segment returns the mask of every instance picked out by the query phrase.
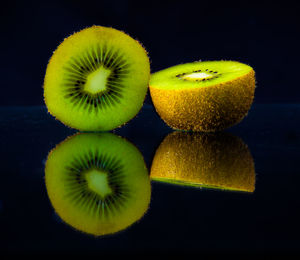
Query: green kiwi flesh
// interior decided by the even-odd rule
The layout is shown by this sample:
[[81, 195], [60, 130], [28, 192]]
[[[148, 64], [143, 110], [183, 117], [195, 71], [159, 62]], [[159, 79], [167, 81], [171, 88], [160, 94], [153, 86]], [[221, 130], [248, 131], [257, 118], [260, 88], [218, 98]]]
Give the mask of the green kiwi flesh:
[[80, 231], [98, 236], [114, 233], [124, 229], [131, 225], [142, 217], [148, 209], [151, 195], [151, 189], [149, 175], [142, 156], [137, 148], [124, 139], [110, 133], [81, 133], [68, 138], [50, 152], [46, 163], [45, 174], [46, 186], [49, 198], [57, 214], [68, 224]]
[[78, 129], [82, 131], [109, 131], [124, 124], [134, 117], [140, 109], [144, 101], [145, 96], [147, 92], [150, 75], [150, 68], [149, 59], [145, 50], [141, 44], [123, 32], [115, 29], [101, 26], [93, 26], [73, 34], [65, 39], [58, 47], [53, 54], [48, 64], [44, 81], [44, 96], [46, 105], [50, 113], [67, 126]]

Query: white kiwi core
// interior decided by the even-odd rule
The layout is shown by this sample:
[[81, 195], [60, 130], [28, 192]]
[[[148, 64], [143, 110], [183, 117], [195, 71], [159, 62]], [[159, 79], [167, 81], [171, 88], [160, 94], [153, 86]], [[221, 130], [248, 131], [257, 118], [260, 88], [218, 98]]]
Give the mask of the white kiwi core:
[[102, 92], [106, 90], [107, 80], [111, 72], [110, 70], [103, 67], [101, 67], [99, 68], [90, 74], [88, 75], [86, 85], [85, 83], [84, 90], [89, 93], [94, 94]]
[[181, 76], [182, 79], [194, 81], [199, 80], [212, 78], [213, 76], [214, 75], [204, 72], [195, 72], [187, 74]]
[[88, 188], [98, 194], [103, 198], [108, 195], [112, 193], [112, 190], [109, 185], [107, 173], [103, 171], [100, 171], [96, 169], [92, 169], [86, 173], [86, 179], [88, 184]]

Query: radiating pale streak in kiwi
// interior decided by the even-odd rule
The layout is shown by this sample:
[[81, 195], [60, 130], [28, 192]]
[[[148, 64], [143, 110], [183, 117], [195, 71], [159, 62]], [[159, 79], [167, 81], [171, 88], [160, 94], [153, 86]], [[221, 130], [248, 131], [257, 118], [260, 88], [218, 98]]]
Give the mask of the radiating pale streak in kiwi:
[[254, 161], [246, 144], [239, 138], [228, 133], [217, 133], [211, 134], [184, 132], [173, 132], [165, 138], [157, 150], [154, 157], [151, 169], [151, 176], [152, 180], [176, 184], [217, 189], [238, 191], [253, 192], [255, 188], [255, 174]]

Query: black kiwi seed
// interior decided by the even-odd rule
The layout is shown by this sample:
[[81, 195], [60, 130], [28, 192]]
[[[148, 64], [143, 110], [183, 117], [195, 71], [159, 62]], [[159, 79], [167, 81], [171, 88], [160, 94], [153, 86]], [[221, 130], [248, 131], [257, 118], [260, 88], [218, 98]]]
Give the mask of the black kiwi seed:
[[[65, 89], [65, 97], [70, 99], [74, 106], [79, 105], [88, 110], [97, 112], [108, 107], [113, 106], [120, 102], [120, 98], [122, 98], [122, 92], [123, 86], [122, 81], [129, 72], [129, 65], [127, 61], [118, 50], [115, 50], [104, 45], [105, 46], [94, 46], [92, 49], [88, 50], [79, 57], [73, 58], [70, 60], [64, 68], [66, 72], [64, 87]], [[111, 71], [106, 83], [106, 90], [102, 92], [93, 94], [84, 91], [84, 84], [86, 83], [88, 75], [102, 66], [103, 67]]]

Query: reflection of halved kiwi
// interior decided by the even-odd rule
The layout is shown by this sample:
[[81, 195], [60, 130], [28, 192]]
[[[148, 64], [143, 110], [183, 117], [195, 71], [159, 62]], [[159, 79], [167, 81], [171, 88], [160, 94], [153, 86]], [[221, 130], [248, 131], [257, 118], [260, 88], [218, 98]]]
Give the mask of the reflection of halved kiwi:
[[51, 151], [48, 157], [45, 169], [46, 186], [49, 198], [55, 210], [64, 221], [78, 230], [95, 235], [103, 235], [113, 233], [126, 228], [141, 218], [145, 213], [149, 206], [151, 190], [149, 176], [141, 153], [131, 144], [124, 139], [110, 133], [92, 134], [78, 134], [66, 140]]
[[221, 189], [253, 192], [255, 188], [255, 172], [253, 159], [246, 145], [237, 137], [230, 134], [221, 132], [212, 134], [181, 132], [175, 132], [168, 135], [163, 141], [157, 150], [151, 166], [151, 177], [153, 180], [184, 185]]
[[150, 93], [156, 110], [163, 120], [174, 129], [201, 131], [209, 132], [222, 130], [237, 123], [242, 120], [247, 113], [253, 101], [254, 96], [255, 82], [254, 72], [251, 67], [241, 63], [232, 61], [207, 61], [205, 62], [196, 62], [178, 65], [166, 69], [152, 74], [150, 81]]
[[104, 131], [113, 129], [125, 123], [134, 117], [140, 109], [142, 105], [147, 91], [150, 74], [150, 66], [147, 54], [141, 44], [126, 34], [116, 29], [98, 26], [92, 26], [74, 34], [64, 40], [55, 51], [51, 58], [47, 67], [44, 83], [44, 92], [45, 102], [50, 113], [67, 125], [80, 130], [89, 131]]

